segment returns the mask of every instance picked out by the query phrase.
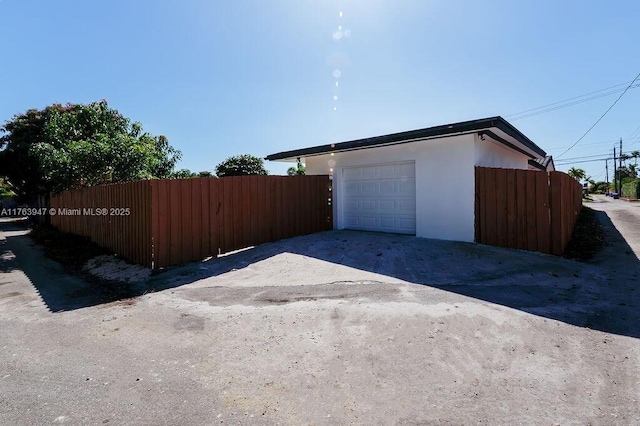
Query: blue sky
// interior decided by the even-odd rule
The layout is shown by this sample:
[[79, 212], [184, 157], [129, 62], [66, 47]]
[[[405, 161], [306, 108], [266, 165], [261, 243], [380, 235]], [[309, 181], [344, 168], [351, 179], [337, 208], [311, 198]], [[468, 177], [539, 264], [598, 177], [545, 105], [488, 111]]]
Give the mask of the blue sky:
[[[85, 103], [103, 98], [128, 117], [141, 122], [148, 132], [167, 135], [171, 144], [183, 152], [182, 166], [196, 171], [209, 170], [230, 155], [247, 153], [261, 156], [285, 150], [421, 128], [500, 114], [550, 154], [558, 155], [578, 139], [611, 105], [620, 92], [537, 116], [511, 121], [509, 115], [630, 81], [640, 72], [637, 42], [640, 38], [640, 1], [563, 1], [293, 0], [156, 0], [64, 1], [0, 0], [2, 67], [0, 73], [0, 118], [2, 122], [29, 108], [69, 102]], [[640, 135], [629, 139], [640, 126], [640, 88], [632, 88], [584, 140], [561, 158], [607, 155], [621, 136], [624, 148], [640, 150]], [[604, 179], [604, 161], [571, 164], [558, 168], [581, 167], [597, 180]], [[289, 164], [266, 163], [271, 173], [282, 174]]]

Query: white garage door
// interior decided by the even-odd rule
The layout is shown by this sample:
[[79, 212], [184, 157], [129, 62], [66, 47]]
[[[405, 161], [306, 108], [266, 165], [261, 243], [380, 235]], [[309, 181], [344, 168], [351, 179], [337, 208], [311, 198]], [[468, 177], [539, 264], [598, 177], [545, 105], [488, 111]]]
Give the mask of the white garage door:
[[416, 201], [415, 178], [415, 162], [402, 162], [376, 165], [342, 168], [342, 194], [344, 228], [351, 229], [408, 234], [416, 234]]

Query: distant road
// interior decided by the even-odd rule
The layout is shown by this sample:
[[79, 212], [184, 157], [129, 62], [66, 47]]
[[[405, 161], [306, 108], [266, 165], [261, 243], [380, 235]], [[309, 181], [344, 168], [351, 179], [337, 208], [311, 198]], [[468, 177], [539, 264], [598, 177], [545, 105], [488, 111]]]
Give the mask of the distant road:
[[630, 202], [621, 200], [617, 200], [601, 195], [593, 195], [594, 202], [585, 205], [599, 211], [605, 212], [609, 217], [618, 231], [620, 232], [639, 260], [640, 258], [640, 202]]

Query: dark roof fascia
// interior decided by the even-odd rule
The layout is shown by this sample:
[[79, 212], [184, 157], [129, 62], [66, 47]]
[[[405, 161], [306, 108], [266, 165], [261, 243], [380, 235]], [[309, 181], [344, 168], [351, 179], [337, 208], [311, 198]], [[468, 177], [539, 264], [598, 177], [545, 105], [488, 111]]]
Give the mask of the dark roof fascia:
[[529, 159], [528, 162], [529, 165], [534, 167], [542, 171], [546, 171], [546, 170], [545, 166], [544, 166], [534, 159]]
[[555, 171], [555, 166], [552, 155], [548, 155], [547, 157], [530, 160], [529, 159], [529, 164], [542, 170], [548, 171], [549, 169], [549, 165], [552, 164]]
[[[431, 139], [448, 136], [467, 134], [494, 127], [499, 129], [541, 156], [546, 156], [545, 152], [500, 116], [433, 127], [424, 129], [410, 131], [338, 143], [332, 146], [331, 144], [282, 152], [269, 155], [264, 159], [269, 160], [280, 160], [327, 153], [332, 152], [348, 151], [358, 149], [414, 142], [420, 140]], [[511, 143], [509, 147], [516, 148]], [[518, 149], [519, 153], [523, 151]]]
[[530, 153], [516, 146], [489, 130], [486, 130], [478, 133], [485, 135], [498, 142], [533, 159], [537, 158]]
[[496, 117], [499, 119], [497, 127], [505, 133], [515, 139], [534, 152], [542, 157], [547, 156], [546, 152], [537, 145], [517, 129], [512, 125], [501, 117]]
[[[385, 147], [430, 140], [447, 138], [448, 137], [460, 136], [479, 133], [476, 131], [470, 131], [468, 132], [442, 135], [436, 136], [402, 140], [380, 144], [353, 147], [349, 148], [343, 148], [339, 149], [339, 144], [335, 144], [335, 147], [329, 149], [329, 151], [323, 151], [315, 153], [298, 154], [290, 157], [288, 156], [281, 158], [272, 158], [272, 156], [282, 154], [287, 154], [291, 152], [306, 151], [304, 150], [290, 151], [271, 155], [264, 158], [267, 160], [292, 159], [307, 156], [323, 155], [330, 152], [333, 153], [353, 151], [372, 148]], [[313, 149], [311, 147], [305, 150]]]

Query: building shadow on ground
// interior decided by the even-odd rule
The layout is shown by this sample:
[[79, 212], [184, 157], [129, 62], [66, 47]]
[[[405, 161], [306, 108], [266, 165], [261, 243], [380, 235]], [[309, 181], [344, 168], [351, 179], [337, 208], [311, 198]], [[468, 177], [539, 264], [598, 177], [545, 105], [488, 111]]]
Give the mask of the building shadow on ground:
[[0, 240], [0, 283], [0, 299], [4, 299], [23, 295], [23, 291], [16, 291], [15, 286], [26, 280], [33, 286], [48, 309], [52, 312], [66, 311], [118, 301], [143, 294], [143, 289], [123, 283], [101, 281], [88, 275], [72, 274], [59, 264], [46, 257], [41, 247], [36, 244], [28, 234], [28, 223], [25, 219], [0, 220], [0, 230], [6, 239]]
[[[638, 338], [640, 334], [640, 291], [637, 287], [640, 273], [640, 262], [604, 211], [596, 213], [606, 233], [607, 245], [591, 262], [584, 263], [542, 254], [475, 244], [432, 240], [399, 235], [348, 231], [330, 231], [259, 246], [239, 253], [205, 262], [170, 269], [152, 280], [157, 290], [179, 286], [251, 266], [266, 259], [286, 253], [294, 254], [381, 275], [397, 279], [446, 291], [500, 305], [581, 327]], [[326, 277], [327, 284], [335, 280]]]
[[[640, 292], [637, 288], [640, 270], [640, 263], [627, 243], [604, 212], [596, 212], [606, 232], [607, 246], [591, 263], [581, 263], [547, 255], [474, 244], [424, 239], [409, 236], [351, 231], [327, 231], [266, 244], [214, 259], [166, 269], [153, 276], [148, 282], [133, 284], [120, 284], [89, 281], [66, 273], [61, 266], [45, 258], [41, 250], [33, 245], [29, 235], [14, 233], [0, 248], [4, 260], [0, 264], [0, 274], [16, 269], [23, 270], [50, 310], [56, 312], [121, 301], [147, 293], [174, 288], [249, 267], [261, 272], [259, 262], [283, 255], [295, 255], [377, 274], [381, 283], [389, 277], [493, 303], [581, 327], [638, 338], [640, 334]], [[282, 285], [292, 285], [290, 273], [282, 275]], [[2, 229], [20, 231], [20, 226], [5, 224]], [[329, 283], [336, 281], [330, 276], [320, 278]], [[279, 276], [275, 275], [268, 277], [277, 284]]]

